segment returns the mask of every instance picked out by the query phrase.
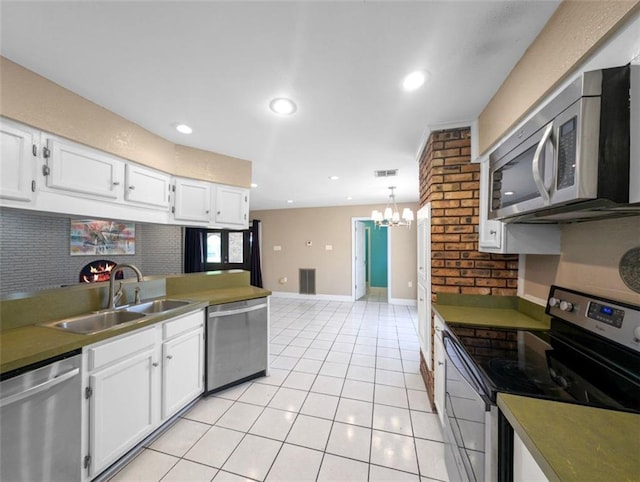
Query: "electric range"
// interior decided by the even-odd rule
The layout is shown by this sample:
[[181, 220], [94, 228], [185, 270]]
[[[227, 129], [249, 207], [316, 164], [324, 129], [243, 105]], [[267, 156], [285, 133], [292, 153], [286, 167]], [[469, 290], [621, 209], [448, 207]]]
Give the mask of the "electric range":
[[640, 306], [608, 299], [552, 285], [545, 312], [552, 317], [548, 331], [531, 331], [448, 324], [443, 335], [446, 358], [445, 407], [446, 415], [443, 429], [447, 446], [447, 464], [453, 480], [508, 480], [508, 467], [498, 459], [508, 459], [508, 454], [498, 454], [498, 447], [504, 447], [504, 442], [498, 443], [498, 425], [503, 424], [495, 404], [499, 392], [610, 409], [640, 413]]

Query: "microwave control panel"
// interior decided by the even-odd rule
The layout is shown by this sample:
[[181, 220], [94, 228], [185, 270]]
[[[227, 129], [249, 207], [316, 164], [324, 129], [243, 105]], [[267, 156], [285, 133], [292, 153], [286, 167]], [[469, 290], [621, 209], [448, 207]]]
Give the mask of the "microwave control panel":
[[558, 155], [557, 182], [557, 190], [573, 186], [575, 182], [575, 176], [577, 152], [577, 118], [573, 117], [558, 128]]

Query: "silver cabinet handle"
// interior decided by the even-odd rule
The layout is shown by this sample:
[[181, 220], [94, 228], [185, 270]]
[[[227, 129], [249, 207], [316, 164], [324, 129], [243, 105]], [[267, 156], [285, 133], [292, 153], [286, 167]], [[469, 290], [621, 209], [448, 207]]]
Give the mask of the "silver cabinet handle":
[[489, 233], [490, 235], [494, 235], [498, 232], [495, 230], [490, 230]]
[[132, 185], [130, 186], [129, 187], [130, 190], [135, 190], [135, 186]]
[[116, 186], [120, 185], [120, 182], [119, 181], [115, 181], [112, 183], [115, 187]]
[[171, 359], [174, 357], [171, 355], [167, 355], [166, 358], [170, 360]]
[[153, 362], [152, 365], [154, 367], [158, 367], [159, 365], [159, 363], [157, 362]]
[[16, 402], [32, 396], [41, 392], [49, 389], [79, 374], [80, 370], [79, 368], [75, 368], [54, 378], [49, 380], [16, 394], [7, 397], [0, 400], [0, 407], [2, 407]]
[[438, 361], [438, 365], [441, 365], [439, 366], [444, 365], [444, 363], [440, 361]]

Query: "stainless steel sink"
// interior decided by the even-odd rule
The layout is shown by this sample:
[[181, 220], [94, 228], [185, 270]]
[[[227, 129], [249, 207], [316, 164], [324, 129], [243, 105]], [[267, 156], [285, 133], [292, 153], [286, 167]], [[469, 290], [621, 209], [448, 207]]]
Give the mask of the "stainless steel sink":
[[52, 327], [80, 334], [90, 334], [106, 330], [122, 324], [138, 320], [145, 317], [144, 313], [121, 310], [116, 311], [114, 310], [73, 317], [50, 323], [44, 323], [42, 326]]
[[189, 304], [191, 302], [180, 300], [164, 299], [152, 300], [154, 301], [143, 302], [139, 304], [126, 307], [125, 310], [128, 312], [147, 314], [153, 314], [167, 311], [184, 306]]

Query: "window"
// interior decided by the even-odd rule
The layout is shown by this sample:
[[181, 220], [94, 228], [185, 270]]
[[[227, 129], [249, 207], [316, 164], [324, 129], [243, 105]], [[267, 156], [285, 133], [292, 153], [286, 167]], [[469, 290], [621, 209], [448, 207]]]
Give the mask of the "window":
[[206, 240], [207, 244], [206, 257], [206, 265], [205, 269], [208, 271], [214, 270], [241, 269], [250, 270], [250, 249], [251, 235], [250, 230], [235, 231], [229, 230], [206, 230]]

